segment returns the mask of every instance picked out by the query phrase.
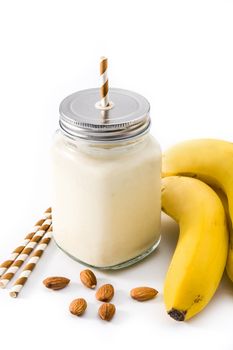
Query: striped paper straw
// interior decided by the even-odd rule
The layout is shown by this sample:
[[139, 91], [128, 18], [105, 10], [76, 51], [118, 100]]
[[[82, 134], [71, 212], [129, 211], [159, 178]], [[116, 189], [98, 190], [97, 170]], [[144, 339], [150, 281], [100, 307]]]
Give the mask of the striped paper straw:
[[105, 57], [101, 57], [100, 62], [100, 77], [101, 81], [100, 94], [101, 99], [100, 101], [100, 105], [104, 108], [108, 106], [109, 104], [109, 96], [108, 77], [108, 70], [107, 72], [108, 66], [108, 59]]
[[4, 275], [1, 277], [0, 282], [0, 287], [4, 289], [9, 282], [14, 276], [18, 270], [31, 253], [37, 244], [44, 235], [45, 233], [49, 228], [52, 222], [51, 217], [52, 216], [49, 216], [40, 227], [28, 244], [24, 248], [21, 253], [13, 263]]
[[16, 298], [25, 284], [27, 282], [28, 278], [34, 269], [39, 260], [43, 254], [44, 251], [47, 247], [51, 239], [52, 235], [52, 224], [45, 234], [41, 241], [29, 260], [27, 264], [24, 268], [18, 279], [16, 281], [10, 291], [10, 296]]
[[38, 230], [39, 230], [41, 226], [45, 221], [51, 214], [51, 208], [48, 208], [45, 212], [41, 219], [38, 221], [36, 223], [30, 232], [25, 237], [22, 243], [16, 248], [13, 251], [10, 255], [9, 258], [0, 264], [0, 278], [12, 264], [23, 250], [29, 242], [33, 237]]

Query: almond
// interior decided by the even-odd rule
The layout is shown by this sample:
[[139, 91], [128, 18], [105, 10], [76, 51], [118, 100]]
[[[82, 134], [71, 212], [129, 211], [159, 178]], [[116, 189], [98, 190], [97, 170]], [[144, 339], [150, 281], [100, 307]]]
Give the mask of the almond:
[[84, 313], [87, 307], [87, 303], [86, 300], [82, 298], [78, 298], [78, 299], [73, 300], [70, 305], [69, 308], [70, 311], [73, 315], [80, 316]]
[[59, 290], [65, 288], [69, 283], [70, 281], [71, 280], [65, 277], [59, 277], [55, 276], [53, 277], [49, 277], [44, 280], [43, 283], [45, 286], [46, 287], [53, 290]]
[[103, 303], [99, 308], [98, 313], [101, 319], [103, 320], [110, 321], [113, 317], [115, 313], [116, 309], [114, 304], [108, 303]]
[[132, 298], [138, 301], [145, 301], [149, 300], [153, 298], [157, 295], [158, 291], [156, 289], [148, 287], [138, 287], [131, 290], [130, 294]]
[[96, 299], [100, 301], [108, 302], [113, 298], [114, 294], [114, 289], [112, 285], [110, 284], [107, 284], [103, 285], [97, 290], [96, 295]]
[[87, 287], [93, 289], [96, 287], [97, 281], [95, 274], [92, 271], [88, 269], [81, 271], [80, 275], [80, 279], [83, 284]]

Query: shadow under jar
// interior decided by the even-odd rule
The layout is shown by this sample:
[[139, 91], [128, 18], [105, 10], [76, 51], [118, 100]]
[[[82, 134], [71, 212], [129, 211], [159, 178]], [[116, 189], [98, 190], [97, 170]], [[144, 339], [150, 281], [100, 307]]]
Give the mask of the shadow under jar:
[[52, 174], [53, 196], [52, 203], [54, 238], [58, 246], [65, 252], [73, 258], [84, 264], [103, 269], [116, 269], [130, 265], [142, 259], [156, 248], [160, 240], [161, 196], [161, 153], [159, 145], [149, 132], [151, 120], [149, 114], [150, 107], [148, 102], [143, 96], [130, 91], [112, 88], [109, 92], [112, 103], [109, 109], [102, 110], [95, 106], [99, 98], [99, 89], [90, 89], [77, 92], [65, 98], [60, 104], [60, 129], [56, 132], [52, 148]]

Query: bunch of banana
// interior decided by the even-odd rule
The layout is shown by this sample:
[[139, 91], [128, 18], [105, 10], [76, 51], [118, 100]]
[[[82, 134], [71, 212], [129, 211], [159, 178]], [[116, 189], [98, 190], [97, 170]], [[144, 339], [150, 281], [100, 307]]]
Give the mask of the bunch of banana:
[[[233, 144], [225, 141], [208, 139], [202, 139], [183, 142], [170, 148], [163, 156], [163, 173], [162, 202], [163, 210], [180, 224], [180, 236], [166, 278], [164, 290], [164, 297], [167, 310], [170, 316], [178, 320], [187, 320], [202, 310], [211, 299], [220, 281], [225, 265], [230, 278], [233, 282], [233, 232], [231, 222], [233, 222]], [[228, 238], [226, 220], [223, 204], [231, 219], [228, 226], [230, 241], [228, 245]], [[216, 191], [212, 190], [208, 185], [212, 186]], [[225, 199], [227, 196], [228, 206]]]

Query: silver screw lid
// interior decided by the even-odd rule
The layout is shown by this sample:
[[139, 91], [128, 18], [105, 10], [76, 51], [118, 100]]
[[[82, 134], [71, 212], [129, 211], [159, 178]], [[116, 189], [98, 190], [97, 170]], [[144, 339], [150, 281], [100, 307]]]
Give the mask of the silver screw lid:
[[73, 138], [80, 138], [95, 141], [110, 141], [126, 139], [140, 135], [147, 132], [150, 126], [150, 118], [149, 114], [150, 106], [148, 101], [142, 96], [134, 92], [126, 90], [114, 88], [109, 88], [110, 106], [103, 110], [98, 106], [99, 96], [99, 88], [93, 88], [76, 92], [66, 97], [60, 104], [60, 126], [64, 133]]

